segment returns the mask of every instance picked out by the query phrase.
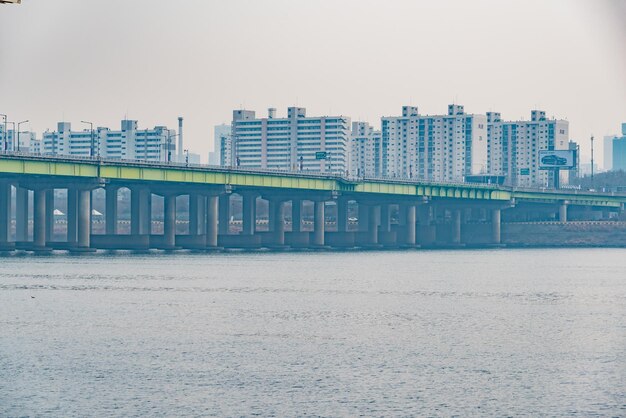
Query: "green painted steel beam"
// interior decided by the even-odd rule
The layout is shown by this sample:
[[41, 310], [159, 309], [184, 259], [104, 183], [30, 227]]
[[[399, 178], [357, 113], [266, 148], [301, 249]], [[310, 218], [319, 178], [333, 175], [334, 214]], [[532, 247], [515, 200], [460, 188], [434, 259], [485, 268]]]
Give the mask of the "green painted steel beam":
[[615, 196], [574, 191], [570, 192], [516, 190], [511, 188], [494, 185], [468, 184], [451, 184], [428, 182], [415, 182], [388, 180], [375, 180], [353, 181], [330, 175], [270, 172], [209, 167], [192, 167], [154, 163], [125, 162], [110, 160], [97, 161], [29, 156], [0, 155], [0, 179], [4, 176], [33, 176], [72, 179], [100, 179], [117, 182], [141, 182], [165, 184], [172, 183], [194, 185], [229, 185], [235, 188], [264, 188], [306, 190], [314, 192], [345, 192], [357, 195], [361, 194], [412, 197], [410, 196], [444, 199], [459, 199], [493, 201], [515, 201], [534, 203], [555, 203], [566, 201], [573, 205], [608, 207], [614, 208], [623, 206], [626, 201], [626, 196]]

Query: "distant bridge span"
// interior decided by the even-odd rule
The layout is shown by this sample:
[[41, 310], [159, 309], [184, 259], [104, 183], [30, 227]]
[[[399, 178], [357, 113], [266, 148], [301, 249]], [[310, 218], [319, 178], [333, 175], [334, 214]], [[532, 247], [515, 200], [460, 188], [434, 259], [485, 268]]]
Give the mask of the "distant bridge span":
[[[501, 210], [554, 211], [557, 219], [566, 223], [569, 207], [581, 210], [623, 211], [626, 196], [575, 190], [520, 189], [497, 185], [462, 183], [445, 183], [396, 179], [350, 178], [329, 174], [248, 169], [166, 163], [7, 154], [0, 154], [0, 249], [22, 248], [38, 250], [65, 247], [79, 251], [94, 248], [202, 248], [275, 246], [313, 247], [340, 246], [416, 246], [437, 242], [437, 224], [443, 219], [449, 231], [446, 241], [453, 245], [462, 245], [462, 227], [477, 217], [490, 224], [489, 243], [500, 244]], [[51, 229], [54, 189], [68, 189], [67, 239], [64, 244], [51, 242]], [[91, 191], [98, 188], [106, 189], [106, 235], [91, 235]], [[122, 186], [131, 190], [131, 235], [117, 234], [117, 192]], [[190, 195], [189, 234], [176, 234], [176, 197], [180, 195]], [[153, 194], [164, 197], [163, 235], [153, 235], [151, 229], [151, 198]], [[243, 198], [242, 229], [239, 234], [232, 234], [228, 227], [231, 212], [230, 197], [234, 192]], [[270, 231], [256, 232], [256, 198], [268, 201]], [[313, 201], [313, 231], [302, 231], [302, 201]], [[337, 226], [335, 231], [325, 231], [325, 202], [332, 202]], [[358, 205], [358, 230], [349, 232], [347, 202]], [[28, 191], [33, 192], [33, 240], [28, 239]], [[285, 231], [285, 205], [291, 202], [292, 231]], [[11, 235], [12, 187], [15, 187], [15, 232]], [[396, 223], [391, 222], [392, 209], [396, 219]]]

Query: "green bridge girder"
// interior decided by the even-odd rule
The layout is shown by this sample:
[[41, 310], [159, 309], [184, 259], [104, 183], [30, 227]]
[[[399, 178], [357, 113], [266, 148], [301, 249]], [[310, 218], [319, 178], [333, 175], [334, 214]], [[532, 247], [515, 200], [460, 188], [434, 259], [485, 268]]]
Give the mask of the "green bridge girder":
[[5, 178], [14, 179], [23, 176], [84, 180], [89, 179], [120, 182], [138, 182], [172, 184], [201, 185], [229, 185], [235, 188], [264, 188], [287, 189], [316, 192], [345, 192], [351, 195], [382, 195], [404, 197], [418, 197], [505, 202], [509, 201], [554, 204], [566, 201], [572, 205], [596, 206], [610, 208], [623, 208], [626, 201], [626, 195], [613, 195], [581, 191], [523, 190], [495, 185], [473, 184], [451, 184], [430, 182], [377, 179], [352, 180], [333, 175], [255, 170], [173, 164], [102, 160], [78, 159], [62, 157], [46, 157], [5, 154], [0, 156], [0, 179]]

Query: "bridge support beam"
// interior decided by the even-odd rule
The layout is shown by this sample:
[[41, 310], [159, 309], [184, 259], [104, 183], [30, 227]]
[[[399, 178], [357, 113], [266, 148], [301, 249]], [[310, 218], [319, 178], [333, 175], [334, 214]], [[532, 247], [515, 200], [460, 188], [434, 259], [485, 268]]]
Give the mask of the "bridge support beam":
[[344, 198], [340, 198], [336, 201], [337, 213], [337, 217], [336, 221], [337, 225], [337, 232], [348, 232], [348, 200]]
[[207, 196], [207, 214], [206, 221], [207, 219], [206, 230], [206, 247], [218, 247], [218, 226], [219, 204], [220, 197], [213, 195]]
[[568, 220], [568, 202], [564, 201], [559, 203], [559, 222], [566, 223]]
[[168, 194], [164, 196], [164, 239], [163, 244], [165, 249], [174, 249], [176, 245], [175, 239], [176, 237], [176, 194]]
[[55, 221], [54, 223], [55, 218], [54, 214], [55, 204], [54, 198], [55, 190], [53, 189], [47, 189], [45, 196], [46, 202], [45, 207], [46, 215], [46, 227], [45, 231], [46, 239], [46, 243], [53, 240]]
[[416, 205], [408, 205], [403, 208], [404, 210], [404, 214], [403, 216], [405, 224], [406, 231], [405, 236], [405, 244], [409, 246], [414, 246], [416, 243]]
[[117, 234], [117, 227], [118, 219], [117, 215], [118, 201], [118, 187], [112, 186], [107, 186], [105, 189], [105, 217], [106, 235], [113, 235]]
[[491, 214], [492, 214], [491, 218], [492, 232], [492, 244], [501, 244], [501, 209], [497, 208], [492, 210]]
[[131, 235], [150, 235], [152, 222], [151, 205], [152, 196], [150, 190], [143, 188], [133, 188], [131, 191]]
[[301, 221], [301, 217], [302, 201], [299, 199], [292, 199], [292, 217], [291, 215], [292, 223], [292, 232], [301, 232], [302, 228], [301, 227], [302, 223]]
[[461, 209], [454, 209], [452, 212], [452, 235], [451, 240], [453, 245], [461, 245], [461, 234], [462, 216]]
[[205, 224], [206, 196], [195, 193], [189, 193], [189, 235], [195, 235], [202, 234], [202, 231], [205, 231]]
[[14, 244], [10, 242], [10, 231], [11, 209], [11, 184], [7, 182], [0, 182], [0, 250], [6, 250], [13, 249]]
[[91, 190], [86, 190], [82, 189], [78, 191], [78, 214], [77, 233], [78, 237], [77, 244], [77, 249], [86, 249], [90, 247], [91, 223]]
[[223, 194], [219, 196], [219, 216], [219, 235], [226, 235], [229, 233], [230, 215], [230, 194]]
[[34, 217], [33, 222], [33, 246], [35, 250], [46, 250], [46, 189], [34, 189], [33, 205], [34, 207], [33, 213]]
[[379, 206], [380, 210], [380, 222], [379, 231], [385, 233], [391, 231], [391, 205], [387, 204], [382, 204]]
[[257, 193], [244, 193], [242, 197], [243, 197], [242, 208], [242, 235], [254, 235], [256, 227], [256, 203]]
[[269, 199], [269, 212], [268, 210], [269, 218], [269, 223], [270, 231], [272, 231], [272, 244], [278, 246], [284, 246], [285, 244], [284, 212], [284, 200], [278, 199]]
[[378, 216], [380, 213], [380, 206], [374, 205], [368, 205], [368, 228], [367, 245], [378, 245], [378, 236], [379, 236], [378, 232], [379, 228]]
[[16, 187], [16, 211], [15, 215], [16, 221], [16, 242], [26, 242], [28, 239], [28, 211], [29, 207], [28, 200], [28, 189], [21, 187]]
[[432, 224], [431, 208], [432, 204], [422, 204], [417, 207], [417, 215], [419, 223], [419, 230], [418, 239], [420, 245], [431, 245], [435, 242], [436, 234], [434, 226]]
[[325, 246], [325, 200], [315, 200], [314, 203], [314, 224], [313, 239], [312, 246]]
[[66, 240], [71, 246], [76, 245], [78, 238], [77, 230], [78, 214], [78, 191], [74, 188], [67, 188], [67, 211], [66, 215], [67, 221], [66, 236]]
[[363, 203], [359, 202], [358, 205], [358, 231], [364, 233], [368, 232], [369, 224], [369, 207]]

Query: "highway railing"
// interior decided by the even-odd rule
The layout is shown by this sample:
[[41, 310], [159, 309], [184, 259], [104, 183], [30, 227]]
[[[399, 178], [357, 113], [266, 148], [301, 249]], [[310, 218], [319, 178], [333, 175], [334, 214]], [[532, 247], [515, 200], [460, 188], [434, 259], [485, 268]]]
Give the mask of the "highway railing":
[[311, 171], [269, 169], [261, 168], [231, 167], [181, 162], [153, 161], [106, 158], [96, 156], [90, 157], [63, 155], [45, 155], [14, 151], [0, 151], [0, 156], [11, 159], [25, 159], [44, 161], [55, 161], [75, 163], [83, 163], [105, 165], [124, 165], [136, 167], [146, 167], [166, 169], [177, 169], [208, 170], [233, 174], [266, 174], [305, 178], [314, 178], [340, 181], [346, 183], [360, 183], [364, 182], [377, 183], [389, 183], [433, 187], [454, 187], [465, 188], [469, 187], [482, 189], [507, 191], [513, 193], [517, 192], [552, 193], [567, 195], [626, 196], [626, 193], [604, 192], [574, 188], [560, 189], [520, 187], [502, 185], [490, 183], [448, 182], [440, 182], [414, 178], [408, 178], [388, 176], [354, 176], [341, 173], [323, 173]]

